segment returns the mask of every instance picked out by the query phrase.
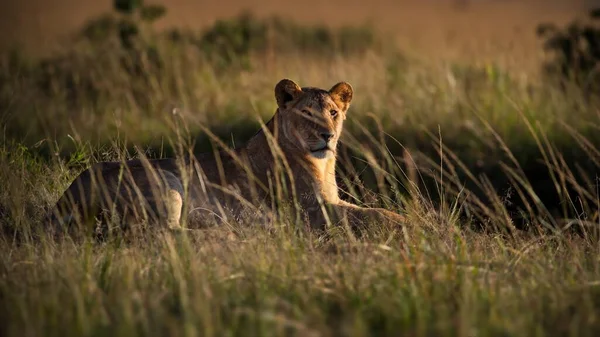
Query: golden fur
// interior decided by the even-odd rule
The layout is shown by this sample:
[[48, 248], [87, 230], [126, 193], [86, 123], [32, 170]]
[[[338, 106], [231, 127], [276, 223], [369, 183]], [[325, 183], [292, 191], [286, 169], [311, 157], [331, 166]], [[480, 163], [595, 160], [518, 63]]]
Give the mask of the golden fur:
[[312, 87], [301, 88], [291, 80], [283, 79], [275, 86], [275, 96], [278, 107], [273, 117], [244, 147], [201, 154], [181, 160], [173, 159], [138, 160], [98, 163], [77, 177], [58, 202], [52, 215], [54, 222], [75, 217], [79, 220], [96, 217], [101, 210], [114, 210], [121, 218], [151, 214], [154, 218], [165, 220], [171, 227], [179, 224], [183, 208], [193, 222], [201, 223], [216, 217], [222, 220], [251, 213], [264, 214], [264, 209], [283, 203], [300, 205], [303, 217], [312, 228], [322, 228], [328, 218], [333, 224], [347, 220], [354, 228], [372, 221], [387, 220], [404, 223], [404, 216], [383, 209], [363, 208], [340, 200], [335, 175], [337, 143], [353, 96], [353, 89], [348, 83], [340, 82], [327, 91]]

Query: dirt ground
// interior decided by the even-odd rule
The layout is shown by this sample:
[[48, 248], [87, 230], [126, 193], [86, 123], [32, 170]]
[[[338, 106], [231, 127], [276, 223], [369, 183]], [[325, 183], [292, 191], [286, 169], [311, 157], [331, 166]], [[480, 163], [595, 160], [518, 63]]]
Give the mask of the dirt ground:
[[[493, 60], [502, 64], [526, 66], [540, 57], [539, 42], [534, 33], [536, 24], [547, 21], [561, 23], [583, 13], [583, 9], [595, 1], [575, 0], [368, 0], [300, 0], [292, 1], [270, 0], [163, 0], [158, 2], [167, 6], [169, 15], [160, 22], [161, 27], [183, 26], [199, 28], [209, 25], [218, 19], [234, 16], [244, 10], [250, 10], [258, 15], [281, 15], [302, 23], [320, 23], [335, 25], [370, 22], [383, 31], [391, 32], [394, 40], [405, 49], [427, 57], [450, 59], [465, 59], [483, 61]], [[56, 47], [58, 42], [90, 18], [110, 9], [112, 0], [0, 0], [0, 48], [4, 49], [17, 44], [32, 53], [46, 53]]]

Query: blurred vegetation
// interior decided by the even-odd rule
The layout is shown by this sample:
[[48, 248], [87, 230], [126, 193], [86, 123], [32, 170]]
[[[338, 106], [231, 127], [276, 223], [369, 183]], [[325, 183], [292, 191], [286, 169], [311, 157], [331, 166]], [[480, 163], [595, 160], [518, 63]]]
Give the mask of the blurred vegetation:
[[143, 27], [151, 24], [162, 17], [166, 14], [166, 8], [160, 5], [144, 5], [142, 1], [128, 0], [114, 0], [113, 5], [115, 13], [106, 14], [92, 20], [84, 26], [80, 34], [82, 38], [93, 43], [102, 43], [116, 36], [118, 37], [122, 48], [128, 49], [133, 47], [136, 39], [140, 37], [140, 31]]
[[[379, 43], [372, 29], [368, 27], [342, 27], [338, 29], [333, 29], [322, 26], [300, 26], [293, 22], [287, 21], [274, 17], [262, 20], [255, 19], [250, 13], [243, 13], [238, 18], [231, 20], [219, 20], [210, 28], [201, 35], [200, 39], [193, 42], [214, 61], [223, 63], [223, 66], [228, 66], [234, 62], [241, 62], [248, 64], [251, 53], [307, 53], [315, 56], [330, 57], [334, 54], [352, 55], [380, 49]], [[171, 33], [172, 38], [180, 39], [177, 33]]]
[[[115, 10], [88, 23], [60, 51], [48, 58], [34, 59], [15, 50], [0, 57], [0, 227], [0, 322], [1, 335], [249, 335], [398, 335], [425, 336], [598, 335], [598, 298], [600, 223], [598, 176], [600, 161], [599, 104], [592, 85], [597, 80], [598, 30], [576, 22], [565, 30], [547, 27], [540, 31], [554, 57], [546, 69], [555, 81], [507, 72], [495, 64], [427, 64], [403, 54], [368, 26], [339, 27], [307, 26], [278, 18], [259, 18], [247, 13], [217, 23], [200, 32], [179, 30], [160, 32], [152, 28], [167, 9], [137, 1], [115, 1]], [[244, 143], [276, 109], [273, 93], [275, 83], [286, 76], [303, 85], [327, 88], [341, 79], [352, 83], [355, 93], [339, 151], [338, 173], [343, 198], [365, 206], [377, 205], [405, 213], [411, 222], [402, 229], [373, 224], [362, 239], [335, 229], [323, 238], [295, 231], [289, 222], [268, 229], [233, 224], [180, 237], [153, 233], [128, 242], [115, 238], [102, 244], [47, 241], [38, 221], [79, 172], [97, 161], [172, 156], [181, 149], [204, 153], [213, 146], [204, 126], [232, 147]], [[15, 242], [16, 234], [27, 234], [24, 241]]]
[[560, 28], [553, 24], [546, 23], [538, 26], [538, 35], [544, 39], [544, 48], [551, 56], [545, 67], [546, 74], [555, 79], [561, 79], [565, 83], [574, 83], [590, 94], [597, 94], [600, 90], [600, 8], [590, 10], [587, 20], [575, 20], [565, 27]]
[[[319, 26], [303, 26], [276, 18], [259, 19], [247, 13], [231, 19], [219, 21], [205, 31], [195, 32], [180, 29], [157, 33], [152, 24], [167, 12], [162, 6], [144, 6], [141, 1], [115, 1], [115, 11], [92, 20], [63, 48], [53, 56], [42, 59], [31, 59], [16, 50], [2, 56], [0, 70], [0, 80], [4, 84], [0, 93], [0, 105], [4, 110], [2, 123], [12, 125], [6, 131], [8, 135], [27, 138], [47, 134], [67, 134], [69, 126], [56, 121], [72, 121], [79, 126], [86, 118], [89, 125], [98, 126], [97, 120], [114, 119], [114, 110], [126, 111], [135, 110], [148, 118], [156, 110], [169, 110], [173, 106], [200, 107], [215, 98], [204, 101], [194, 91], [207, 86], [208, 77], [218, 80], [237, 76], [244, 72], [253, 72], [257, 65], [284, 58], [288, 55], [302, 55], [308, 58], [331, 60], [335, 58], [370, 53], [383, 48], [371, 27], [343, 27], [332, 29]], [[102, 126], [97, 131], [106, 135], [113, 123], [99, 122]], [[209, 88], [206, 95], [212, 95]]]

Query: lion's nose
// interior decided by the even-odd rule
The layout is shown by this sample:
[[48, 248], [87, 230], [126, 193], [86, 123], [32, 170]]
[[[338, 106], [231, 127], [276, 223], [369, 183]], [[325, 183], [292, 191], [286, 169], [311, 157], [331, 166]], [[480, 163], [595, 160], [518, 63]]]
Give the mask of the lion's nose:
[[320, 134], [323, 139], [327, 142], [334, 136], [334, 134], [329, 132], [324, 132]]

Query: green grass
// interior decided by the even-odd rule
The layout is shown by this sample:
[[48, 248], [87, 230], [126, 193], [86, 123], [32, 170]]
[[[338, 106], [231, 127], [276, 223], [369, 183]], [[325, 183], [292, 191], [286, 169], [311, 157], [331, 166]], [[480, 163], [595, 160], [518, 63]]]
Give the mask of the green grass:
[[296, 237], [282, 231], [270, 235], [259, 228], [241, 229], [235, 237], [226, 230], [207, 231], [190, 237], [151, 235], [137, 238], [133, 244], [110, 242], [102, 245], [65, 243], [54, 245], [47, 242], [11, 250], [10, 257], [3, 255], [1, 266], [3, 275], [0, 285], [3, 298], [2, 318], [12, 335], [246, 335], [464, 335], [522, 336], [541, 335], [593, 335], [598, 328], [598, 286], [597, 247], [584, 240], [559, 236], [506, 238], [469, 232], [454, 226], [416, 220], [406, 232], [379, 233], [368, 240], [353, 242], [341, 236], [327, 243], [318, 243], [312, 238]]
[[[2, 144], [0, 148], [0, 225], [0, 326], [3, 335], [26, 336], [51, 335], [166, 335], [207, 336], [211, 335], [462, 336], [595, 336], [600, 330], [599, 209], [596, 173], [600, 163], [598, 148], [598, 104], [573, 88], [559, 89], [537, 78], [507, 73], [495, 65], [479, 68], [467, 65], [421, 63], [384, 44], [367, 28], [347, 28], [337, 31], [257, 20], [242, 16], [241, 21], [221, 22], [208, 33], [182, 33], [177, 38], [148, 31], [134, 51], [121, 48], [116, 40], [91, 41], [81, 38], [50, 60], [29, 59], [15, 52], [4, 57], [0, 67]], [[161, 157], [174, 155], [180, 147], [199, 152], [211, 149], [210, 137], [201, 131], [206, 126], [228, 144], [242, 145], [275, 110], [273, 87], [284, 76], [301, 84], [326, 88], [343, 79], [355, 87], [355, 99], [349, 113], [339, 159], [340, 186], [362, 205], [380, 205], [405, 213], [410, 221], [403, 229], [372, 224], [362, 238], [334, 228], [325, 236], [295, 229], [285, 219], [271, 228], [240, 223], [184, 234], [153, 231], [132, 237], [80, 242], [50, 240], [38, 222], [79, 172], [94, 162], [142, 156]], [[225, 36], [226, 45], [215, 44], [209, 33]]]

